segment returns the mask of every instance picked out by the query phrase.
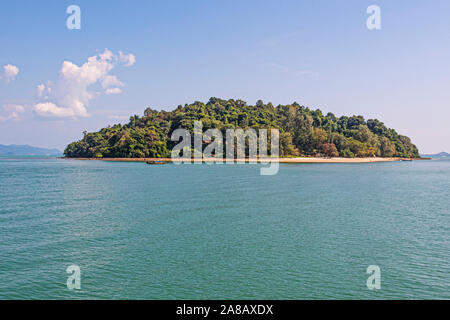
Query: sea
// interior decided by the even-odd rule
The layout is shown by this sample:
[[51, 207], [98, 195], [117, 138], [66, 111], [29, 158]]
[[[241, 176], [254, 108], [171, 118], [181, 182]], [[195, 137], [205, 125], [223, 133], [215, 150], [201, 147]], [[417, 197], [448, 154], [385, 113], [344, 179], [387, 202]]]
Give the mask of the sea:
[[0, 162], [0, 299], [342, 299], [450, 299], [450, 160], [372, 163], [324, 164], [281, 164], [277, 175], [260, 176], [260, 164], [181, 164], [150, 165], [143, 163], [68, 160], [45, 157], [1, 157]]

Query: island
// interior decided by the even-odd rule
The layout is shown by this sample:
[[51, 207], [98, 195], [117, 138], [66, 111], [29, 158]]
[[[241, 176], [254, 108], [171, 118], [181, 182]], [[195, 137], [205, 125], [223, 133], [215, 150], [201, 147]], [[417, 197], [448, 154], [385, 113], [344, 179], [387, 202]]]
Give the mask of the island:
[[258, 100], [255, 105], [249, 105], [243, 100], [211, 98], [207, 103], [197, 102], [178, 106], [174, 111], [158, 111], [148, 107], [142, 116], [131, 116], [128, 124], [116, 124], [91, 133], [84, 131], [82, 139], [69, 144], [64, 151], [65, 158], [114, 160], [119, 161], [170, 161], [171, 150], [178, 143], [171, 140], [171, 134], [180, 127], [194, 132], [194, 121], [201, 121], [204, 130], [213, 128], [224, 132], [228, 129], [240, 128], [244, 129], [279, 129], [279, 148], [280, 162], [370, 162], [420, 159], [418, 148], [412, 142], [409, 137], [399, 134], [393, 129], [387, 127], [380, 121], [376, 119], [365, 120], [363, 116], [359, 115], [337, 117], [332, 113], [323, 114], [319, 109], [314, 110], [296, 103], [275, 106]]

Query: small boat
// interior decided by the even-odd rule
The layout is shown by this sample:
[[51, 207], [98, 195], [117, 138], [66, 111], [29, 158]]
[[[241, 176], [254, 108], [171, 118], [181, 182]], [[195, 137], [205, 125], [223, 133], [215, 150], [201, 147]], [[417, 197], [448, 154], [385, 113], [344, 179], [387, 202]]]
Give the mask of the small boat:
[[414, 161], [411, 159], [400, 159], [400, 161]]
[[159, 161], [155, 160], [156, 161], [148, 161], [145, 163], [152, 165], [161, 164], [165, 164], [167, 163], [163, 161]]

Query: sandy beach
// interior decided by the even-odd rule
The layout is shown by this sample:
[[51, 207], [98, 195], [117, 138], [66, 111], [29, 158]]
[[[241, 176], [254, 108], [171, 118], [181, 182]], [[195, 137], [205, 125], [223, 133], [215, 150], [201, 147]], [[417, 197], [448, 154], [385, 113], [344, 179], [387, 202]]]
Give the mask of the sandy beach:
[[[305, 157], [297, 157], [295, 158], [270, 158], [258, 159], [257, 162], [264, 163], [271, 162], [278, 160], [279, 163], [360, 163], [383, 162], [403, 161], [408, 160], [426, 160], [424, 159], [411, 159], [391, 157], [389, 158], [374, 157], [358, 158], [343, 158], [339, 157], [333, 158]], [[159, 158], [65, 158], [63, 159], [82, 160], [112, 161], [123, 162], [143, 162], [152, 161], [175, 162], [180, 162], [185, 159]], [[212, 158], [206, 158], [201, 160], [204, 162], [213, 162], [219, 160]], [[235, 159], [234, 162], [250, 162], [249, 159]]]

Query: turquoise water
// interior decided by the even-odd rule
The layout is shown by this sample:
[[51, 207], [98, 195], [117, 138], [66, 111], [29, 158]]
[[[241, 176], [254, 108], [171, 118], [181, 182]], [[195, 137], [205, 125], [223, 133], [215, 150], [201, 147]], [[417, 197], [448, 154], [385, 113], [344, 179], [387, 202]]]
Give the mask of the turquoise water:
[[[48, 159], [0, 160], [0, 299], [110, 299], [375, 299], [450, 298], [450, 161], [427, 161], [361, 164], [282, 164], [276, 176], [259, 176], [259, 165], [174, 165], [150, 166], [143, 163], [129, 163]], [[366, 286], [366, 267], [377, 264], [381, 269], [381, 290], [369, 290]], [[68, 290], [66, 267], [75, 264], [81, 268], [81, 290]]]

